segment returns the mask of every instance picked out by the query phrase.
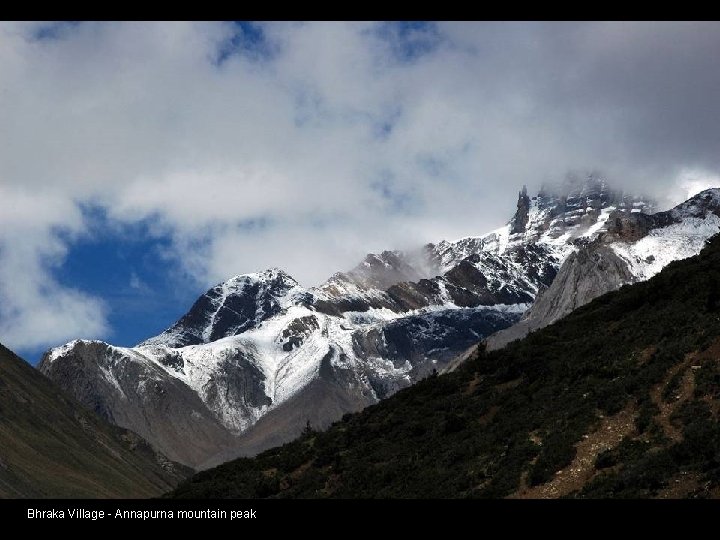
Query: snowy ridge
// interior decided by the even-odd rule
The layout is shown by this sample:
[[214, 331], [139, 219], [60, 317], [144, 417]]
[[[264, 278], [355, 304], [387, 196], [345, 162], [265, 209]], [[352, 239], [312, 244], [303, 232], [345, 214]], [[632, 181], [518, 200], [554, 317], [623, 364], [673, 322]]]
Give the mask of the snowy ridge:
[[81, 343], [88, 341], [86, 340], [76, 339], [61, 346], [53, 348], [49, 350], [45, 357], [47, 362], [51, 363], [58, 359], [62, 357], [70, 351], [76, 346]]
[[708, 239], [720, 231], [720, 189], [712, 188], [701, 192], [666, 212], [661, 212], [650, 217], [653, 222], [649, 231], [642, 238], [632, 241], [618, 240], [610, 243], [610, 246], [618, 256], [626, 262], [636, 281], [646, 280], [658, 273], [670, 262], [687, 258], [698, 254]]
[[263, 321], [285, 310], [292, 305], [309, 301], [308, 291], [299, 285], [291, 276], [276, 267], [260, 272], [236, 276], [208, 290], [195, 304], [189, 313], [174, 325], [159, 335], [142, 342], [137, 346], [160, 345], [174, 347], [185, 345], [205, 343], [239, 333], [250, 328], [256, 327]]
[[628, 264], [628, 268], [638, 281], [644, 281], [659, 273], [665, 266], [671, 262], [684, 259], [698, 254], [710, 237], [720, 232], [720, 218], [714, 214], [710, 214], [703, 218], [689, 217], [684, 219], [679, 223], [652, 230], [648, 235], [634, 243], [618, 242], [611, 244], [611, 248]]
[[[403, 313], [418, 303], [428, 305], [457, 305], [458, 299], [449, 294], [448, 277], [462, 263], [471, 262], [481, 274], [492, 279], [487, 292], [473, 301], [484, 303], [497, 291], [508, 291], [501, 301], [507, 301], [510, 294], [516, 294], [515, 302], [525, 302], [548, 284], [565, 259], [582, 246], [595, 240], [606, 232], [611, 216], [618, 212], [648, 214], [654, 209], [651, 201], [612, 190], [603, 179], [591, 176], [585, 179], [572, 179], [552, 188], [543, 188], [535, 197], [529, 197], [525, 188], [519, 193], [517, 213], [507, 224], [483, 235], [464, 237], [454, 241], [443, 241], [425, 246], [424, 251], [411, 254], [395, 251], [369, 255], [351, 272], [334, 274], [328, 281], [313, 291], [317, 298], [330, 304], [335, 311], [342, 311], [384, 307]], [[393, 285], [412, 291], [410, 304], [387, 296], [388, 288]], [[527, 261], [517, 254], [530, 247], [544, 249], [543, 260]], [[418, 283], [422, 278], [434, 281], [434, 293], [426, 290], [428, 286]], [[502, 277], [496, 275], [500, 266], [504, 266]]]
[[716, 215], [720, 214], [720, 188], [710, 188], [699, 193], [672, 209], [669, 213], [676, 219], [681, 219], [689, 217], [704, 217], [709, 211]]
[[578, 239], [592, 241], [606, 230], [608, 220], [617, 207], [612, 205], [605, 206], [599, 209], [587, 208], [556, 214], [558, 207], [545, 207], [534, 197], [529, 207], [527, 230], [522, 233], [510, 234], [511, 227], [509, 223], [484, 235], [473, 237], [466, 237], [452, 242], [442, 241], [435, 246], [434, 250], [440, 262], [440, 269], [445, 273], [465, 258], [478, 253], [491, 253], [497, 255], [503, 255], [512, 250], [525, 245], [532, 244], [547, 248], [557, 262], [561, 262], [578, 247], [572, 242]]
[[[236, 336], [227, 337], [213, 342], [176, 348], [158, 344], [145, 345], [134, 348], [111, 347], [121, 356], [131, 361], [150, 362], [160, 367], [170, 376], [181, 381], [194, 390], [227, 428], [240, 434], [269, 411], [290, 399], [317, 377], [322, 360], [329, 355], [331, 365], [363, 371], [374, 371], [376, 377], [391, 380], [400, 379], [403, 384], [410, 384], [408, 363], [398, 367], [380, 356], [371, 355], [364, 358], [357, 355], [353, 342], [358, 333], [365, 334], [372, 330], [381, 331], [386, 323], [411, 317], [425, 317], [429, 322], [438, 316], [447, 316], [448, 311], [457, 312], [461, 318], [463, 312], [478, 312], [473, 308], [431, 306], [400, 315], [387, 309], [373, 309], [366, 312], [347, 312], [341, 317], [325, 315], [304, 306], [290, 306], [284, 313], [263, 322], [259, 326]], [[264, 382], [263, 392], [270, 398], [270, 404], [249, 408], [229, 400], [221, 393], [219, 398], [212, 393], [213, 381], [223, 377], [228, 361], [242, 356], [262, 373]], [[310, 325], [300, 345], [287, 350], [287, 335], [282, 335], [294, 322], [310, 317], [317, 321], [317, 327]], [[528, 308], [527, 303], [481, 308], [495, 310], [499, 316], [516, 317]], [[180, 359], [180, 362], [167, 363], [166, 358]], [[63, 354], [73, 347], [64, 346]], [[375, 392], [368, 384], [368, 392]]]

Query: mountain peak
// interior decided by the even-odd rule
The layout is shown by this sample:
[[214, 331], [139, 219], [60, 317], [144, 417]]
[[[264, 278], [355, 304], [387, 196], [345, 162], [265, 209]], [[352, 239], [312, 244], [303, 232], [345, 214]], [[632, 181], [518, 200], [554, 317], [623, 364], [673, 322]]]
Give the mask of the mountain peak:
[[519, 192], [516, 212], [510, 223], [510, 233], [513, 234], [521, 233], [525, 232], [529, 217], [529, 213], [531, 201], [527, 194], [527, 189], [526, 185], [523, 185], [522, 190]]
[[161, 334], [144, 341], [137, 346], [154, 346], [179, 347], [204, 343], [239, 334], [259, 325], [265, 320], [279, 313], [293, 305], [309, 303], [311, 295], [299, 285], [297, 281], [281, 269], [274, 267], [260, 272], [238, 275], [209, 289], [197, 300], [188, 313]]
[[692, 197], [676, 206], [670, 211], [674, 217], [699, 217], [704, 216], [708, 211], [720, 217], [720, 188], [709, 188], [698, 193]]
[[[368, 288], [383, 290], [401, 281], [416, 281], [426, 276], [417, 268], [412, 255], [398, 250], [385, 250], [378, 254], [372, 253], [367, 254], [361, 263], [348, 272], [335, 273], [320, 289], [333, 296], [340, 292], [345, 293], [347, 284], [363, 289]], [[339, 288], [341, 284], [345, 286]]]
[[224, 282], [226, 284], [234, 283], [238, 284], [243, 283], [258, 282], [256, 281], [264, 282], [278, 280], [289, 282], [295, 284], [299, 284], [292, 276], [282, 269], [278, 267], [272, 267], [262, 271], [236, 275]]

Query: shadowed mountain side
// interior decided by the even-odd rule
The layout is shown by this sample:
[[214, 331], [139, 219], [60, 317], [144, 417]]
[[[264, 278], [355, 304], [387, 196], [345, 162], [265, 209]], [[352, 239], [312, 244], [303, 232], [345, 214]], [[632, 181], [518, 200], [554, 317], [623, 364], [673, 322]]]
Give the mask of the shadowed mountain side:
[[171, 488], [192, 472], [189, 468], [174, 463], [155, 451], [137, 434], [108, 424], [64, 393], [49, 380], [9, 350], [0, 345], [0, 498], [134, 498], [153, 497]]
[[[80, 342], [62, 362], [42, 361], [39, 367], [62, 389], [73, 394], [75, 398], [107, 421], [124, 428], [131, 429], [152, 442], [171, 459], [195, 468], [210, 454], [229, 446], [234, 438], [209, 412], [196, 393], [180, 381], [167, 375], [161, 366], [149, 361], [129, 362], [103, 342]], [[110, 372], [119, 362], [125, 368], [116, 370], [117, 376], [111, 376]]]

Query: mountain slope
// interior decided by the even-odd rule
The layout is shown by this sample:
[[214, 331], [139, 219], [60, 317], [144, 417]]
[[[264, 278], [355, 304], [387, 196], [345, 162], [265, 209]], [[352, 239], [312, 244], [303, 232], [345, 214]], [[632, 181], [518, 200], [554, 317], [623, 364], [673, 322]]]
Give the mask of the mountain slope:
[[[115, 347], [102, 342], [79, 340], [48, 352], [37, 367], [51, 379], [105, 419], [139, 433], [172, 459], [197, 468], [218, 454], [232, 457], [247, 453], [246, 438], [238, 438], [264, 416], [284, 404], [294, 420], [277, 420], [273, 434], [267, 433], [266, 441], [254, 442], [250, 448], [263, 449], [270, 447], [283, 434], [282, 443], [295, 437], [310, 419], [317, 425], [326, 426], [346, 412], [354, 411], [411, 384], [445, 363], [479, 339], [515, 322], [522, 311], [513, 308], [493, 309], [438, 310], [399, 318], [383, 312], [349, 313], [342, 317], [325, 315], [302, 305], [293, 305], [251, 330], [212, 342], [175, 348], [164, 345], [144, 345], [133, 348]], [[326, 389], [334, 388], [322, 408], [311, 404], [320, 402], [304, 398], [318, 379]]]
[[130, 429], [149, 441], [170, 459], [193, 466], [211, 454], [231, 444], [232, 438], [220, 421], [211, 413], [195, 391], [176, 377], [168, 376], [164, 362], [169, 365], [182, 360], [174, 356], [162, 357], [159, 363], [131, 349], [113, 347], [98, 341], [75, 341], [66, 346], [71, 349], [62, 362], [53, 362], [51, 357], [47, 357], [40, 366], [41, 370], [63, 389], [72, 393], [77, 400], [106, 420], [116, 425]]
[[135, 433], [111, 426], [61, 392], [46, 378], [0, 344], [0, 498], [19, 498], [70, 497], [74, 498], [143, 497], [155, 496], [172, 487], [189, 474], [191, 470], [170, 461], [155, 451]]
[[252, 458], [240, 459], [196, 475], [172, 493], [173, 497], [462, 497], [720, 497], [720, 237], [716, 236], [700, 255], [672, 263], [648, 281], [622, 287], [591, 302], [557, 322], [499, 350], [480, 354], [451, 373], [426, 379], [357, 414], [348, 415], [325, 432], [306, 432], [300, 439]]

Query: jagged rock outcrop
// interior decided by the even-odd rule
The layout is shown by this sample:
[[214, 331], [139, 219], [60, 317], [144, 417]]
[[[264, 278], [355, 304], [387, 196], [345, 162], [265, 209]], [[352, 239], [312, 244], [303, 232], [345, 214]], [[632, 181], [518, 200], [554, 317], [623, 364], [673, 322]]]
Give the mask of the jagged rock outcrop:
[[579, 250], [568, 257], [563, 264], [551, 285], [540, 293], [534, 303], [518, 323], [486, 338], [487, 349], [497, 349], [514, 340], [523, 338], [530, 332], [551, 324], [599, 296], [634, 281], [634, 277], [628, 268], [627, 263], [608, 247], [601, 245], [593, 245]]
[[516, 212], [511, 221], [510, 234], [517, 234], [525, 232], [529, 217], [530, 203], [530, 199], [527, 194], [527, 188], [525, 184], [519, 194]]
[[684, 259], [699, 253], [707, 239], [720, 232], [720, 189], [711, 189], [700, 193], [670, 210], [653, 214], [644, 214], [626, 202], [623, 205], [631, 211], [614, 210], [607, 219], [606, 230], [592, 242], [579, 244], [578, 250], [567, 258], [550, 287], [539, 294], [535, 302], [518, 323], [487, 338], [486, 342], [489, 349], [496, 349], [554, 322], [597, 297], [627, 284], [650, 278], [672, 261]]

